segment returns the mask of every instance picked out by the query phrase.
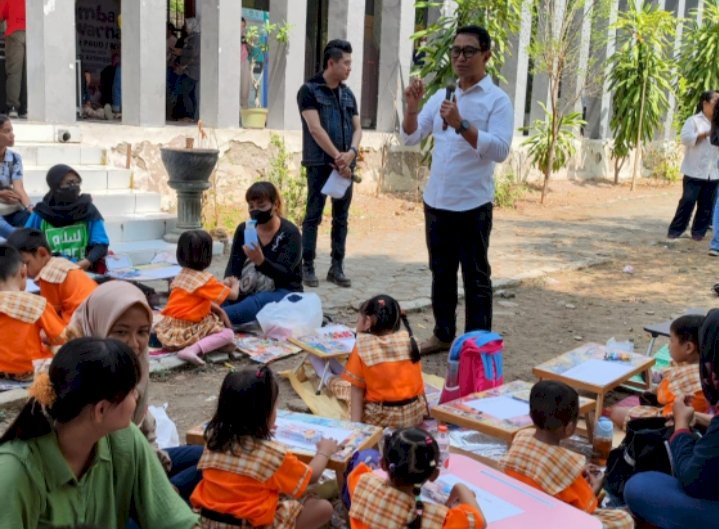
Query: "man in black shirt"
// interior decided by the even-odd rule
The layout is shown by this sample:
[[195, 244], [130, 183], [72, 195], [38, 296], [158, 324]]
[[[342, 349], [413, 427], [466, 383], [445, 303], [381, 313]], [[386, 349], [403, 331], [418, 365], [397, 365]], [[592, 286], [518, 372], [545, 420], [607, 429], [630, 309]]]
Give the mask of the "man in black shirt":
[[339, 199], [332, 198], [331, 258], [332, 263], [327, 275], [328, 280], [342, 287], [351, 287], [351, 281], [344, 275], [343, 264], [348, 226], [348, 217], [352, 194], [352, 178], [362, 134], [357, 102], [350, 88], [344, 84], [351, 72], [351, 46], [349, 42], [337, 39], [329, 42], [324, 50], [323, 71], [310, 79], [300, 88], [297, 97], [299, 110], [303, 119], [303, 152], [302, 163], [307, 169], [308, 194], [305, 217], [302, 226], [303, 248], [303, 281], [306, 286], [315, 287], [319, 285], [314, 266], [318, 227], [321, 222], [326, 197], [321, 191], [333, 170], [337, 170], [342, 177], [350, 179], [350, 184], [344, 196]]

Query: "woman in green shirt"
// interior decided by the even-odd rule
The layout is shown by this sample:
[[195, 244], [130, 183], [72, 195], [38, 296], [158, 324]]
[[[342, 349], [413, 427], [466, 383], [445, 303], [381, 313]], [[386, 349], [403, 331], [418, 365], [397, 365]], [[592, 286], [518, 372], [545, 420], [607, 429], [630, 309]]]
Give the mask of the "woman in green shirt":
[[171, 486], [155, 454], [138, 428], [131, 424], [137, 396], [136, 386], [140, 378], [140, 365], [129, 347], [113, 339], [81, 338], [64, 345], [53, 359], [48, 373], [38, 375], [30, 390], [31, 397], [15, 421], [0, 439], [0, 493], [5, 507], [0, 510], [0, 529], [29, 529], [90, 524], [109, 529], [125, 529], [130, 517], [145, 529], [189, 529], [196, 526], [197, 518]]

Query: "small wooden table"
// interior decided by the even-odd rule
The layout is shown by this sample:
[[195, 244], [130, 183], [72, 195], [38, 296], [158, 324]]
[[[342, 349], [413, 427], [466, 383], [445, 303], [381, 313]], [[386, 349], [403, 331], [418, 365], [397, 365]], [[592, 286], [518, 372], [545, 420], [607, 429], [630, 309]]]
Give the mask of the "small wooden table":
[[[595, 419], [601, 415], [606, 394], [615, 388], [623, 384], [630, 385], [629, 380], [639, 373], [644, 373], [644, 381], [652, 381], [650, 371], [655, 362], [655, 358], [635, 353], [625, 353], [629, 360], [607, 361], [603, 359], [607, 350], [604, 345], [593, 343], [588, 343], [533, 368], [533, 373], [537, 378], [561, 381], [578, 390], [583, 390], [597, 395], [595, 411]], [[643, 384], [631, 384], [644, 389], [650, 389], [650, 382]]]
[[[487, 529], [601, 529], [602, 525], [599, 519], [523, 483], [517, 480], [468, 457], [456, 454], [450, 454], [448, 470], [443, 468], [437, 481], [427, 483], [422, 492], [423, 498], [433, 503], [444, 503], [453, 484], [462, 483], [466, 485], [475, 493], [478, 504], [487, 522]], [[375, 471], [382, 476], [382, 471]]]
[[[468, 395], [456, 400], [434, 406], [431, 410], [432, 417], [444, 422], [475, 430], [510, 443], [517, 432], [532, 425], [532, 421], [528, 414], [529, 410], [528, 405], [530, 391], [533, 383], [517, 380], [489, 390]], [[498, 403], [502, 400], [508, 404], [512, 404], [508, 399], [516, 400], [516, 410], [522, 414], [511, 417], [512, 410], [505, 410], [505, 413], [498, 417], [492, 415], [486, 410], [481, 412], [482, 405], [481, 401]], [[589, 415], [595, 407], [595, 400], [580, 397], [580, 413], [586, 417], [588, 435], [591, 441], [592, 433]], [[522, 408], [526, 405], [526, 413]]]
[[[327, 468], [335, 471], [340, 478], [355, 451], [370, 448], [378, 444], [382, 437], [382, 428], [361, 423], [340, 420], [284, 410], [279, 410], [274, 435], [275, 440], [288, 446], [289, 450], [301, 460], [307, 463], [313, 459], [316, 454], [314, 445], [322, 435], [334, 431], [347, 435], [344, 439], [338, 440], [343, 444], [343, 448], [332, 456], [328, 463]], [[206, 423], [194, 427], [186, 432], [186, 444], [204, 444], [204, 436]]]

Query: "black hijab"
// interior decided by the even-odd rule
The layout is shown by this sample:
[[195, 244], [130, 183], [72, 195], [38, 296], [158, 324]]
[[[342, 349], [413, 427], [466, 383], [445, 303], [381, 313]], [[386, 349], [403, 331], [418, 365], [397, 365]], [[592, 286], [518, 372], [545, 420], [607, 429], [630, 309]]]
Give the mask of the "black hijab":
[[54, 227], [63, 227], [78, 223], [96, 220], [103, 220], [102, 216], [92, 202], [90, 194], [82, 194], [74, 201], [69, 203], [58, 200], [56, 194], [62, 180], [68, 173], [72, 173], [82, 180], [78, 172], [68, 165], [58, 164], [50, 168], [46, 177], [46, 181], [50, 189], [41, 202], [35, 205], [34, 212]]
[[712, 309], [708, 314], [700, 330], [699, 336], [700, 356], [700, 372], [703, 391], [710, 404], [715, 407], [719, 402], [719, 309]]

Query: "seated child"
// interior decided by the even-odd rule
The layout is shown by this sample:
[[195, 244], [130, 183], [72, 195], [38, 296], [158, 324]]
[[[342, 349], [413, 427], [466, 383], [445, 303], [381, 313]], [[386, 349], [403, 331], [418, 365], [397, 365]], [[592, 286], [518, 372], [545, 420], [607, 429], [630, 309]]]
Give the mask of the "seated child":
[[191, 230], [182, 233], [178, 240], [177, 251], [177, 261], [183, 268], [171, 284], [171, 291], [167, 305], [162, 312], [164, 318], [156, 325], [155, 330], [158, 339], [165, 349], [178, 351], [178, 358], [199, 365], [205, 365], [200, 355], [230, 346], [234, 343], [234, 332], [228, 318], [220, 306], [226, 299], [235, 300], [239, 297], [239, 281], [235, 278], [228, 278], [229, 287], [219, 281], [206, 269], [210, 266], [212, 258], [212, 238], [205, 230]]
[[316, 482], [324, 470], [330, 458], [339, 448], [334, 440], [322, 439], [317, 443], [317, 453], [308, 465], [303, 463], [284, 446], [271, 440], [277, 412], [278, 385], [270, 369], [265, 366], [227, 373], [221, 388], [216, 411], [205, 432], [206, 447], [198, 465], [204, 475], [191, 497], [192, 506], [200, 511], [200, 526], [204, 529], [243, 527], [260, 527], [290, 529], [316, 529], [330, 521], [334, 510], [328, 500], [309, 498], [299, 501], [310, 483]]
[[698, 315], [685, 315], [676, 319], [671, 323], [669, 349], [673, 365], [663, 371], [662, 380], [655, 392], [646, 392], [639, 398], [645, 405], [630, 407], [614, 406], [611, 411], [611, 419], [618, 427], [625, 429], [627, 423], [631, 418], [662, 416], [671, 416], [673, 405], [677, 397], [691, 397], [691, 404], [695, 411], [705, 413], [709, 408], [707, 401], [702, 390], [699, 366], [699, 330], [704, 320], [704, 316]]
[[[420, 425], [429, 411], [425, 397], [419, 349], [406, 317], [395, 299], [386, 295], [378, 295], [365, 302], [360, 308], [357, 329], [356, 345], [348, 360], [342, 378], [351, 384], [350, 410], [351, 420], [384, 427], [402, 428]], [[406, 330], [399, 330], [402, 323]]]
[[576, 428], [579, 411], [579, 397], [575, 390], [562, 382], [552, 381], [541, 381], [534, 385], [530, 393], [530, 415], [535, 427], [519, 431], [515, 436], [507, 454], [500, 463], [505, 473], [560, 500], [597, 517], [602, 523], [604, 529], [630, 529], [634, 527], [633, 519], [628, 512], [621, 510], [598, 509], [597, 494], [601, 491], [603, 477], [602, 472], [592, 465], [587, 466], [585, 457], [560, 446], [561, 441], [572, 436]]
[[15, 247], [20, 253], [23, 262], [27, 268], [27, 275], [36, 281], [42, 295], [55, 310], [66, 325], [70, 322], [72, 316], [76, 309], [92, 292], [97, 286], [96, 282], [76, 264], [63, 257], [53, 257], [48, 242], [44, 233], [35, 229], [24, 228], [16, 230], [8, 239], [8, 244]]
[[33, 360], [53, 357], [51, 351], [42, 343], [41, 332], [54, 344], [61, 344], [64, 325], [52, 307], [43, 297], [25, 292], [26, 282], [26, 272], [19, 253], [14, 247], [3, 244], [0, 247], [0, 337], [0, 377], [22, 380], [30, 380], [33, 376]]
[[455, 484], [445, 505], [426, 503], [419, 499], [422, 485], [426, 482], [435, 480], [439, 475], [440, 450], [437, 443], [430, 434], [420, 428], [408, 428], [395, 431], [385, 438], [382, 453], [381, 467], [387, 474], [387, 478], [379, 477], [364, 463], [360, 463], [349, 475], [348, 482], [351, 504], [349, 513], [351, 529], [393, 529], [407, 526], [411, 529], [485, 529], [486, 523], [472, 491], [462, 484]]

